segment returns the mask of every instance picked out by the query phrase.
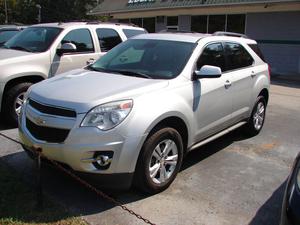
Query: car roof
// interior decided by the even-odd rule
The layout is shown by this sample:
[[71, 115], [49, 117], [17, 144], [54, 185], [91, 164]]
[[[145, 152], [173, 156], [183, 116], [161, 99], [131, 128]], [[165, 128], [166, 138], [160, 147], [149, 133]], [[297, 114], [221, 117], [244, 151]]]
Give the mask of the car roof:
[[144, 29], [131, 24], [114, 23], [110, 22], [57, 22], [53, 23], [44, 23], [32, 25], [31, 27], [50, 27], [63, 28], [63, 29], [71, 27], [82, 26], [96, 26], [109, 27], [118, 26], [123, 28], [127, 28], [140, 30], [142, 29]]
[[256, 41], [255, 41], [251, 39], [245, 37], [247, 36], [236, 37], [224, 35], [207, 34], [201, 33], [195, 33], [181, 32], [183, 33], [178, 32], [172, 33], [164, 32], [166, 33], [159, 33], [143, 34], [130, 38], [133, 39], [143, 39], [164, 40], [176, 41], [185, 42], [196, 43], [201, 40], [210, 41], [231, 41], [249, 44], [256, 44]]

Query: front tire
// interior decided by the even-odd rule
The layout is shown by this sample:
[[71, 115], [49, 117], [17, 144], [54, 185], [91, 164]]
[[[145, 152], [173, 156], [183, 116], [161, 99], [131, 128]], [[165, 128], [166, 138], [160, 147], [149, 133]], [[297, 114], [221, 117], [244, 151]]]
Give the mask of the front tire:
[[25, 83], [20, 83], [14, 86], [9, 89], [4, 97], [4, 101], [2, 106], [3, 108], [4, 117], [5, 117], [7, 122], [11, 125], [17, 127], [18, 125], [18, 116], [23, 103], [24, 97], [25, 94], [27, 90], [32, 84], [33, 83], [27, 82]]
[[134, 181], [136, 186], [143, 191], [147, 193], [153, 194], [158, 193], [168, 188], [175, 178], [181, 167], [183, 156], [183, 146], [182, 139], [180, 135], [175, 129], [171, 128], [162, 128], [151, 135], [145, 142], [142, 148], [137, 164], [136, 168]]
[[251, 116], [248, 121], [244, 129], [246, 133], [250, 136], [254, 136], [260, 133], [265, 121], [266, 111], [266, 101], [264, 97], [263, 96], [259, 96], [257, 99], [251, 114]]

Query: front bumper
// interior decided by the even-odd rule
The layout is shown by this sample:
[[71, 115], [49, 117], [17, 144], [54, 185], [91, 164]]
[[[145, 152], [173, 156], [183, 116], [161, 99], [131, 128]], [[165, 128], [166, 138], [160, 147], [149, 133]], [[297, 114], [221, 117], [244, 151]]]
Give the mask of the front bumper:
[[[136, 163], [140, 150], [147, 135], [125, 137], [118, 133], [116, 129], [105, 132], [102, 131], [97, 128], [89, 127], [80, 127], [80, 124], [84, 116], [82, 113], [78, 115], [75, 122], [66, 139], [63, 143], [48, 143], [44, 141], [37, 140], [29, 131], [26, 126], [26, 119], [25, 112], [23, 112], [19, 120], [19, 135], [24, 147], [28, 150], [35, 148], [41, 148], [44, 156], [50, 159], [66, 164], [74, 170], [81, 173], [90, 173], [96, 175], [125, 174], [131, 174], [134, 172]], [[85, 160], [93, 157], [96, 152], [104, 152], [106, 151], [113, 152], [113, 157], [110, 166], [106, 169], [100, 169], [95, 167], [94, 164]]]

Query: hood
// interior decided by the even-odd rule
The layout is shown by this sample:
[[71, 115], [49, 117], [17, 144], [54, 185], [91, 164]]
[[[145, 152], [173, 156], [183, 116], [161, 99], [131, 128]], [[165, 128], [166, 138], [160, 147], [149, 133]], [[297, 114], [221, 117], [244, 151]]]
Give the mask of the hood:
[[74, 70], [69, 72], [41, 82], [33, 86], [32, 86], [29, 97], [41, 103], [68, 108], [75, 109], [77, 113], [86, 113], [92, 108], [98, 105], [109, 102], [126, 99], [132, 99], [136, 96], [139, 96], [162, 88], [168, 85], [168, 80], [162, 80], [148, 79], [115, 74], [89, 71], [82, 69], [78, 70]]
[[7, 61], [11, 61], [14, 60], [14, 62], [18, 62], [19, 59], [23, 61], [26, 57], [33, 54], [36, 54], [34, 53], [23, 51], [8, 49], [2, 49], [1, 47], [0, 52], [0, 65], [3, 65], [7, 63]]

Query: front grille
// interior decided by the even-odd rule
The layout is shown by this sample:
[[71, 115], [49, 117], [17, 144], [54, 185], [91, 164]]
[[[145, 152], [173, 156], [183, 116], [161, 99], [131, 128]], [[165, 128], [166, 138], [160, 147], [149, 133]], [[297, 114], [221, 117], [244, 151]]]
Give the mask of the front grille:
[[31, 99], [29, 99], [29, 105], [35, 109], [43, 113], [47, 114], [60, 116], [67, 117], [71, 117], [76, 118], [76, 112], [72, 110], [66, 109], [50, 106], [44, 105], [37, 102]]
[[64, 142], [68, 135], [70, 131], [71, 130], [66, 129], [62, 129], [56, 128], [47, 127], [39, 126], [34, 123], [27, 118], [26, 119], [26, 126], [28, 130], [31, 134], [34, 137], [39, 140], [48, 142], [53, 143], [60, 143]]

